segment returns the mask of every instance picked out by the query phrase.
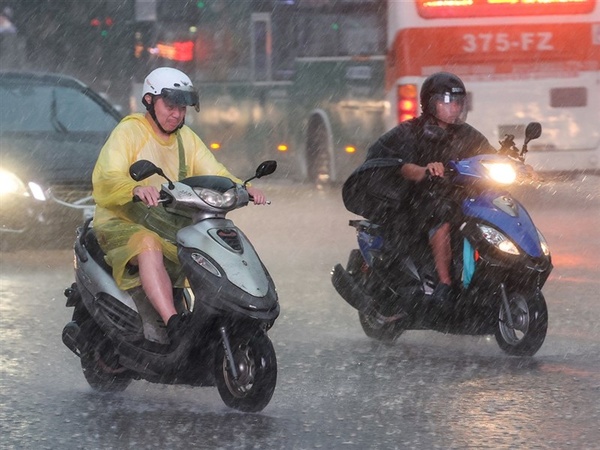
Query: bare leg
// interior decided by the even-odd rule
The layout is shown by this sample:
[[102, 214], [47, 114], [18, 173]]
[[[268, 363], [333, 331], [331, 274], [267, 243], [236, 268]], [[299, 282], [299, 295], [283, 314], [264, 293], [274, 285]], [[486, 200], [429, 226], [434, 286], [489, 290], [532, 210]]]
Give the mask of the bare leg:
[[137, 262], [139, 266], [139, 273], [143, 289], [152, 305], [160, 316], [165, 324], [168, 322], [169, 318], [177, 313], [174, 304], [172, 288], [172, 283], [164, 265], [162, 252], [157, 250], [150, 250], [140, 253], [137, 257]]
[[429, 240], [432, 251], [437, 272], [441, 283], [451, 285], [452, 282], [450, 274], [450, 268], [452, 256], [451, 252], [450, 235], [450, 223], [443, 223]]

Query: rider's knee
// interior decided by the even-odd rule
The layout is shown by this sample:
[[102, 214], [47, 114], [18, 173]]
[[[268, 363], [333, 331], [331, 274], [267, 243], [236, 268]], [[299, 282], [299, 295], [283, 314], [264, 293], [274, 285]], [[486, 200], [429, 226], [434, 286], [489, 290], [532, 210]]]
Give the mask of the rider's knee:
[[159, 237], [155, 234], [151, 232], [140, 232], [133, 235], [130, 239], [128, 244], [136, 254], [140, 254], [145, 252], [158, 251], [162, 252], [162, 245]]

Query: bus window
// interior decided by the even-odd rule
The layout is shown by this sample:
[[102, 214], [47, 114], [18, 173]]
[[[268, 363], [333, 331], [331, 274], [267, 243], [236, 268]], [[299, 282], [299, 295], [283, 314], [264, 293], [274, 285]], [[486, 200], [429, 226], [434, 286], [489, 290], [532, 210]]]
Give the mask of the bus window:
[[252, 33], [251, 37], [252, 47], [252, 65], [253, 81], [271, 81], [271, 61], [272, 51], [271, 40], [272, 42], [271, 30], [270, 15], [265, 13], [252, 14]]
[[301, 13], [297, 23], [299, 50], [299, 56], [308, 57], [341, 56], [347, 56], [383, 54], [385, 35], [385, 30], [379, 26], [379, 18], [374, 15], [328, 14], [316, 11], [308, 13]]

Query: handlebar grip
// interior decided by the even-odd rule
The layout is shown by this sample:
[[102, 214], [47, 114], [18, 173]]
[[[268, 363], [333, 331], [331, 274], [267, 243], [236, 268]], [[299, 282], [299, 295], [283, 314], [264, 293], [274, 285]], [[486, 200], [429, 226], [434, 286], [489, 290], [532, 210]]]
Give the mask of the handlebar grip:
[[[159, 202], [160, 203], [168, 203], [171, 201], [172, 197], [167, 193], [163, 191], [160, 191]], [[132, 198], [133, 203], [139, 202], [143, 201], [142, 200], [138, 195], [134, 195]]]
[[[250, 195], [249, 196], [249, 201], [252, 202], [254, 201], [254, 197]], [[270, 205], [271, 203], [271, 201], [267, 200], [265, 204]]]

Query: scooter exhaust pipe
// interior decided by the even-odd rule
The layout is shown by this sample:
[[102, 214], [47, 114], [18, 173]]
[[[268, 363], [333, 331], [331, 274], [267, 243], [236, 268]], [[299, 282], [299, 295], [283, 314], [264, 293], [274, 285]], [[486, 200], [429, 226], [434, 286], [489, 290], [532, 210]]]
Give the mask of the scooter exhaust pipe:
[[371, 309], [373, 304], [373, 301], [369, 295], [365, 294], [363, 290], [358, 286], [356, 284], [348, 272], [343, 268], [341, 264], [336, 264], [331, 273], [332, 279], [332, 283], [340, 296], [349, 304], [360, 312], [365, 312]]

